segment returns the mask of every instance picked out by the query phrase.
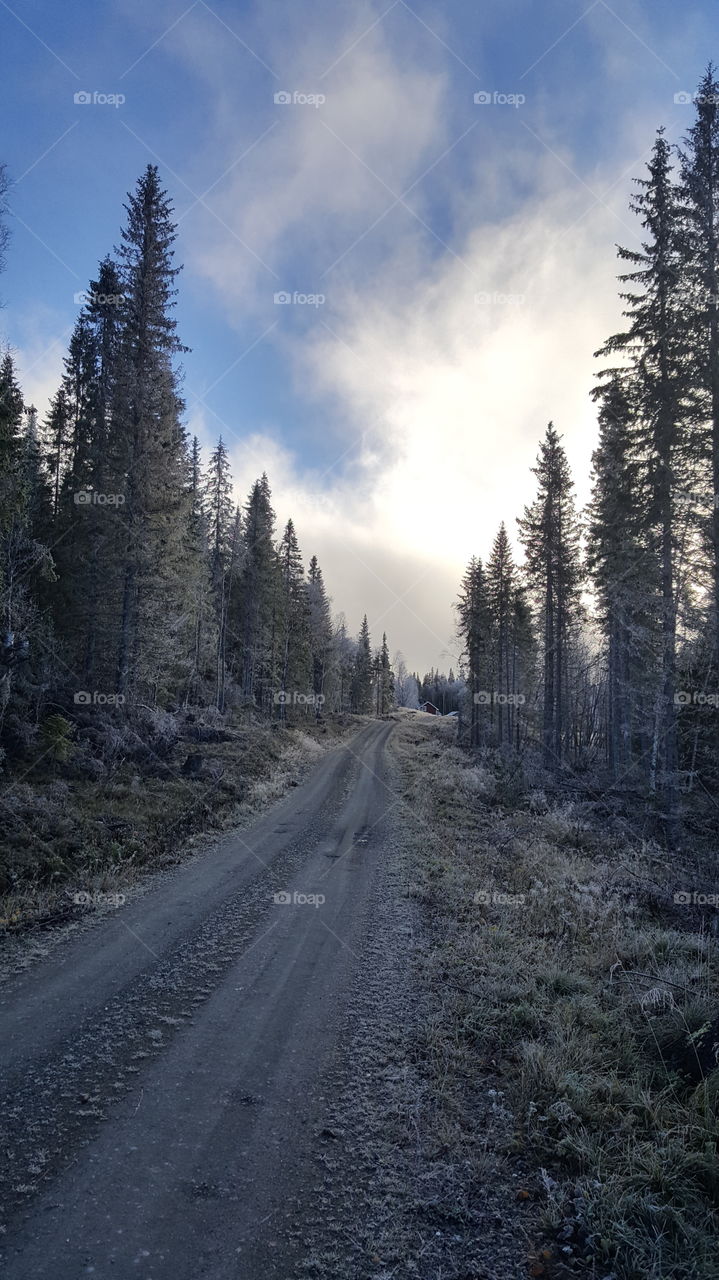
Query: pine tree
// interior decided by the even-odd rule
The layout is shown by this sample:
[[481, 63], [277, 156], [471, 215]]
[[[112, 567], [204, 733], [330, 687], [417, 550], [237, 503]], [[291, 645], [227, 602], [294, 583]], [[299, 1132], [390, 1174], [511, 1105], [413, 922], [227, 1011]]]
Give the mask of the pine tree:
[[351, 700], [352, 710], [357, 714], [371, 714], [373, 702], [372, 696], [373, 690], [373, 667], [371, 645], [367, 616], [364, 615], [358, 638], [352, 683]]
[[[51, 524], [51, 496], [38, 435], [37, 412], [33, 405], [27, 409], [23, 425], [20, 397], [11, 362], [3, 361], [2, 372], [5, 399], [2, 413], [3, 452], [13, 468], [2, 477], [3, 488], [8, 494], [9, 503], [0, 515], [0, 583], [4, 633], [3, 644], [23, 640], [33, 652], [40, 641], [47, 648], [48, 628], [43, 617], [46, 588], [54, 576], [53, 561], [45, 539]], [[0, 674], [0, 722], [4, 718], [11, 691], [12, 667], [7, 667]]]
[[[458, 601], [455, 607], [458, 618], [458, 633], [462, 647], [462, 654], [467, 674], [467, 690], [469, 701], [469, 746], [479, 746], [483, 740], [487, 707], [491, 705], [491, 659], [490, 655], [492, 620], [484, 568], [481, 558], [472, 557], [461, 582]], [[427, 683], [426, 678], [419, 696], [421, 701], [429, 696], [424, 692]], [[432, 692], [436, 698], [434, 687], [435, 678], [431, 673]]]
[[700, 452], [707, 461], [705, 482], [707, 519], [712, 556], [712, 642], [714, 671], [719, 670], [719, 81], [710, 63], [696, 94], [696, 119], [681, 153], [682, 209], [685, 239], [682, 249], [685, 283], [684, 295], [685, 317], [691, 327], [691, 347], [692, 381], [701, 398], [698, 415]]
[[191, 630], [193, 641], [189, 659], [189, 669], [183, 701], [185, 705], [201, 701], [204, 683], [213, 650], [215, 662], [215, 701], [220, 710], [224, 709], [224, 660], [220, 676], [217, 671], [217, 658], [221, 648], [217, 638], [218, 627], [213, 612], [213, 599], [209, 545], [208, 515], [205, 508], [201, 458], [199, 441], [195, 435], [191, 447], [188, 478], [188, 520], [186, 532], [187, 548], [185, 558], [188, 573], [187, 586], [191, 609]]
[[5, 526], [20, 501], [18, 473], [18, 468], [21, 451], [21, 430], [23, 415], [23, 397], [17, 381], [13, 360], [7, 352], [0, 363], [0, 525]]
[[587, 564], [596, 590], [599, 622], [605, 638], [607, 663], [606, 750], [608, 767], [615, 781], [626, 776], [637, 753], [640, 760], [646, 759], [646, 726], [651, 721], [652, 701], [651, 681], [659, 659], [653, 615], [658, 588], [658, 577], [650, 551], [644, 516], [649, 502], [640, 436], [626, 381], [615, 374], [599, 392], [599, 443], [593, 455], [593, 488], [588, 514]]
[[322, 572], [316, 556], [312, 555], [308, 569], [307, 584], [312, 672], [312, 686], [318, 713], [328, 696], [327, 687], [334, 672], [334, 659], [333, 632], [330, 602], [326, 593]]
[[86, 305], [81, 312], [70, 341], [62, 388], [70, 415], [69, 455], [54, 522], [54, 543], [59, 575], [53, 598], [56, 627], [66, 661], [86, 687], [112, 688], [116, 675], [113, 648], [117, 642], [117, 617], [122, 586], [121, 565], [125, 531], [119, 501], [124, 497], [126, 458], [112, 429], [111, 409], [118, 372], [119, 341], [122, 319], [122, 300], [116, 264], [107, 257], [100, 265], [97, 280], [90, 283]]
[[312, 678], [312, 661], [310, 623], [310, 609], [304, 567], [292, 519], [286, 524], [278, 550], [281, 580], [280, 651], [280, 674], [278, 707], [280, 720], [288, 719], [288, 707], [307, 706]]
[[669, 145], [660, 129], [648, 167], [648, 178], [637, 181], [639, 192], [630, 206], [640, 218], [647, 235], [640, 252], [619, 248], [619, 256], [634, 269], [620, 277], [638, 291], [624, 294], [628, 329], [610, 339], [599, 355], [620, 353], [631, 361], [631, 392], [641, 426], [648, 471], [649, 501], [645, 517], [660, 579], [661, 671], [657, 691], [652, 753], [652, 776], [658, 775], [669, 832], [675, 831], [678, 814], [678, 746], [675, 698], [676, 682], [677, 584], [675, 554], [675, 516], [677, 488], [682, 487], [687, 457], [691, 452], [687, 438], [687, 399], [690, 383], [689, 337], [687, 327], [684, 269], [686, 246], [684, 214], [679, 192], [673, 180]]
[[66, 474], [71, 446], [71, 425], [70, 408], [64, 388], [60, 387], [51, 401], [45, 428], [47, 443], [47, 463], [52, 485], [52, 517], [56, 520], [59, 513], [61, 485]]
[[275, 516], [271, 503], [271, 493], [267, 477], [265, 473], [253, 486], [244, 510], [244, 547], [230, 614], [232, 627], [233, 661], [245, 700], [268, 712], [273, 707], [273, 695], [277, 690], [278, 650], [278, 615], [280, 584], [278, 560], [274, 545]]
[[209, 540], [210, 574], [215, 605], [217, 646], [215, 660], [216, 706], [224, 711], [228, 604], [230, 585], [230, 565], [235, 547], [235, 520], [232, 497], [232, 484], [228, 452], [221, 436], [210, 458], [204, 484], [204, 499], [207, 516], [207, 532]]
[[330, 704], [331, 709], [337, 713], [342, 714], [353, 709], [353, 697], [357, 649], [357, 643], [349, 636], [344, 615], [340, 615], [336, 621], [333, 633], [333, 647], [334, 661], [337, 673], [333, 699]]
[[505, 526], [503, 521], [496, 536], [486, 568], [487, 596], [492, 618], [492, 689], [496, 689], [498, 696], [496, 708], [497, 740], [500, 747], [505, 740], [511, 741], [513, 704], [507, 700], [510, 693], [511, 671], [510, 625], [513, 599], [516, 583], [516, 573], [511, 548]]
[[565, 453], [554, 426], [551, 422], [541, 443], [536, 467], [532, 469], [538, 480], [538, 495], [518, 521], [521, 539], [525, 549], [527, 577], [543, 633], [543, 716], [542, 735], [545, 764], [559, 766], [564, 752], [566, 731], [567, 673], [567, 650], [580, 613], [579, 596], [581, 577], [579, 553], [579, 529], [572, 493], [574, 487]]
[[182, 350], [172, 313], [178, 269], [172, 265], [175, 234], [170, 201], [161, 187], [156, 166], [149, 165], [126, 204], [127, 218], [118, 255], [124, 305], [124, 318], [113, 407], [113, 427], [127, 462], [123, 512], [126, 535], [122, 558], [122, 588], [117, 665], [117, 689], [125, 695], [131, 686], [144, 685], [147, 695], [156, 700], [171, 667], [182, 619], [182, 541], [187, 515], [187, 441], [179, 420], [182, 407], [172, 360]]
[[392, 671], [386, 633], [383, 633], [382, 644], [376, 653], [373, 665], [375, 684], [375, 713], [378, 718], [387, 715], [394, 704], [394, 676]]

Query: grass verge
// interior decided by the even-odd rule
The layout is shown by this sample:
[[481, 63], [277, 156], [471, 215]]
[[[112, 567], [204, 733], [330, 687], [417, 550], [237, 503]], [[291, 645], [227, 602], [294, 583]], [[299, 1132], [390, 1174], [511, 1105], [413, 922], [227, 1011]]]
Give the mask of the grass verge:
[[[625, 827], [602, 824], [592, 802], [552, 802], [515, 769], [456, 749], [449, 725], [405, 717], [392, 742], [402, 773], [407, 811], [420, 834], [413, 843], [417, 879], [410, 889], [425, 905], [431, 942], [425, 958], [427, 981], [444, 993], [423, 1024], [423, 1047], [436, 1088], [435, 1129], [457, 1169], [505, 1171], [519, 1165], [529, 1172], [516, 1194], [528, 1200], [527, 1253], [529, 1275], [589, 1275], [608, 1280], [706, 1280], [717, 1275], [719, 1004], [714, 907], [675, 900], [675, 895], [715, 890], [690, 858], [672, 860], [655, 845], [628, 840]], [[494, 1093], [494, 1105], [480, 1138], [476, 1132], [477, 1098]]]
[[147, 872], [182, 860], [194, 840], [249, 821], [298, 784], [321, 755], [355, 732], [362, 719], [350, 717], [281, 728], [197, 713], [188, 718], [152, 712], [137, 726], [122, 720], [103, 723], [101, 741], [92, 741], [88, 735], [56, 758], [48, 752], [39, 764], [6, 776], [0, 798], [0, 938], [76, 920], [137, 883]]

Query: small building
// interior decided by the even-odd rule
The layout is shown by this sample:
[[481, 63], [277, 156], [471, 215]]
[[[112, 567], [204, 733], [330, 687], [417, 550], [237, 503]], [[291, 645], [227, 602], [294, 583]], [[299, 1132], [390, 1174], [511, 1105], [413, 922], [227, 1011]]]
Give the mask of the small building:
[[435, 715], [440, 715], [441, 713], [439, 709], [435, 705], [428, 701], [426, 701], [420, 704], [419, 710], [428, 714]]

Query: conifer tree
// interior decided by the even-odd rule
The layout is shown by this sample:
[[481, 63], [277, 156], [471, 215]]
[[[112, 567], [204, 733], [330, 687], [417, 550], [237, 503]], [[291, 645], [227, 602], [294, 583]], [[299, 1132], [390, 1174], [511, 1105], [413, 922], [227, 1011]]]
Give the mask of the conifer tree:
[[[204, 496], [209, 544], [209, 558], [210, 576], [215, 607], [215, 627], [217, 644], [215, 662], [216, 704], [219, 710], [224, 710], [228, 605], [231, 577], [231, 562], [234, 570], [235, 532], [236, 523], [233, 508], [229, 455], [221, 436], [210, 458], [204, 482]], [[236, 530], [239, 536], [239, 525]]]
[[382, 644], [376, 653], [373, 665], [375, 685], [375, 712], [378, 718], [388, 714], [394, 704], [394, 676], [392, 671], [386, 633], [383, 633]]
[[512, 704], [507, 700], [510, 693], [511, 675], [511, 633], [510, 629], [513, 598], [516, 584], [516, 573], [511, 548], [505, 526], [503, 521], [495, 538], [486, 569], [488, 603], [492, 618], [492, 690], [496, 689], [498, 696], [496, 708], [497, 740], [500, 747], [506, 739], [511, 739], [511, 720]]
[[636, 407], [647, 470], [648, 502], [644, 518], [658, 570], [660, 597], [658, 602], [661, 636], [660, 674], [656, 693], [652, 751], [652, 782], [656, 778], [663, 793], [667, 826], [673, 832], [677, 821], [678, 791], [678, 746], [675, 698], [676, 684], [677, 585], [675, 525], [677, 491], [685, 486], [686, 465], [691, 453], [686, 426], [691, 367], [687, 324], [684, 267], [686, 248], [685, 220], [679, 191], [673, 180], [669, 145], [660, 129], [654, 145], [646, 179], [637, 180], [639, 192], [630, 206], [641, 220], [647, 238], [639, 252], [619, 248], [619, 256], [633, 268], [620, 278], [636, 290], [625, 294], [627, 330], [610, 338], [599, 355], [619, 353], [631, 362], [631, 395]]
[[682, 250], [685, 285], [684, 302], [691, 329], [692, 385], [701, 398], [697, 416], [700, 454], [707, 462], [703, 486], [707, 496], [705, 507], [712, 557], [712, 643], [714, 671], [719, 670], [719, 80], [710, 63], [696, 94], [696, 119], [681, 153], [682, 210], [685, 239]]
[[521, 539], [525, 549], [527, 578], [542, 632], [543, 700], [542, 737], [545, 761], [548, 766], [558, 766], [563, 756], [566, 732], [567, 674], [567, 651], [580, 614], [579, 594], [581, 579], [579, 551], [579, 528], [573, 500], [573, 483], [565, 453], [554, 425], [550, 423], [542, 440], [536, 466], [532, 469], [538, 480], [537, 496], [518, 521]]
[[125, 531], [121, 570], [122, 589], [117, 658], [117, 686], [121, 694], [142, 683], [154, 699], [171, 663], [181, 619], [182, 578], [181, 547], [186, 523], [187, 491], [184, 483], [187, 469], [187, 442], [179, 420], [182, 407], [172, 358], [184, 349], [177, 336], [172, 310], [176, 291], [174, 282], [180, 268], [173, 267], [174, 226], [170, 201], [161, 187], [156, 166], [149, 165], [128, 199], [127, 218], [118, 255], [124, 305], [124, 320], [120, 343], [118, 375], [114, 389], [113, 428], [126, 464], [123, 516]]
[[292, 519], [286, 524], [278, 551], [281, 580], [279, 711], [279, 718], [286, 721], [288, 707], [309, 706], [309, 702], [298, 703], [297, 695], [308, 700], [312, 679], [312, 661], [310, 623], [310, 607], [303, 563]]
[[[463, 656], [467, 677], [467, 690], [469, 701], [469, 744], [476, 747], [482, 742], [487, 716], [487, 708], [491, 703], [491, 667], [490, 648], [492, 624], [484, 567], [481, 558], [472, 557], [462, 580], [456, 609], [458, 618], [458, 634], [463, 647]], [[422, 690], [420, 699], [425, 696]]]
[[370, 714], [372, 710], [373, 676], [373, 667], [371, 645], [367, 616], [364, 615], [358, 638], [353, 675], [351, 698], [352, 710], [357, 714]]
[[237, 672], [244, 698], [265, 711], [271, 710], [276, 684], [278, 645], [277, 619], [280, 585], [278, 560], [274, 545], [275, 515], [271, 503], [271, 493], [267, 477], [265, 473], [253, 486], [244, 510], [244, 542], [242, 563], [239, 572], [231, 610], [233, 638], [237, 656]]
[[[317, 557], [313, 555], [310, 561], [307, 578], [307, 594], [309, 609], [309, 619], [312, 673], [312, 688], [316, 699], [327, 699], [328, 695], [327, 686], [333, 674], [334, 660], [333, 632], [330, 602], [327, 597], [321, 568], [318, 563]], [[322, 700], [316, 703], [318, 710], [323, 705]]]

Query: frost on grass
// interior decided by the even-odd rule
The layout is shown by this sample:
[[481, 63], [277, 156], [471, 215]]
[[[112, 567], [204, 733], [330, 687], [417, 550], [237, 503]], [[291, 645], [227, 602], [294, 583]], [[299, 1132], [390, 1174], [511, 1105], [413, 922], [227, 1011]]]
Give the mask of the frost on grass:
[[[719, 976], [716, 938], [701, 919], [675, 910], [672, 891], [678, 880], [691, 884], [697, 868], [666, 865], [661, 849], [604, 829], [587, 804], [564, 800], [553, 805], [539, 778], [512, 802], [502, 802], [501, 765], [492, 784], [493, 760], [442, 748], [441, 731], [406, 722], [395, 740], [411, 824], [422, 832], [412, 875], [435, 931], [425, 964], [446, 997], [426, 1027], [427, 1051], [474, 1083], [488, 1070], [501, 1073], [493, 1113], [509, 1120], [488, 1132], [488, 1155], [523, 1159], [531, 1169], [529, 1195], [540, 1211], [547, 1251], [529, 1265], [571, 1264], [574, 1274], [611, 1275], [618, 1280], [686, 1280], [716, 1276], [718, 1102], [719, 1098]], [[445, 1121], [448, 1142], [461, 1131], [449, 1105]]]

